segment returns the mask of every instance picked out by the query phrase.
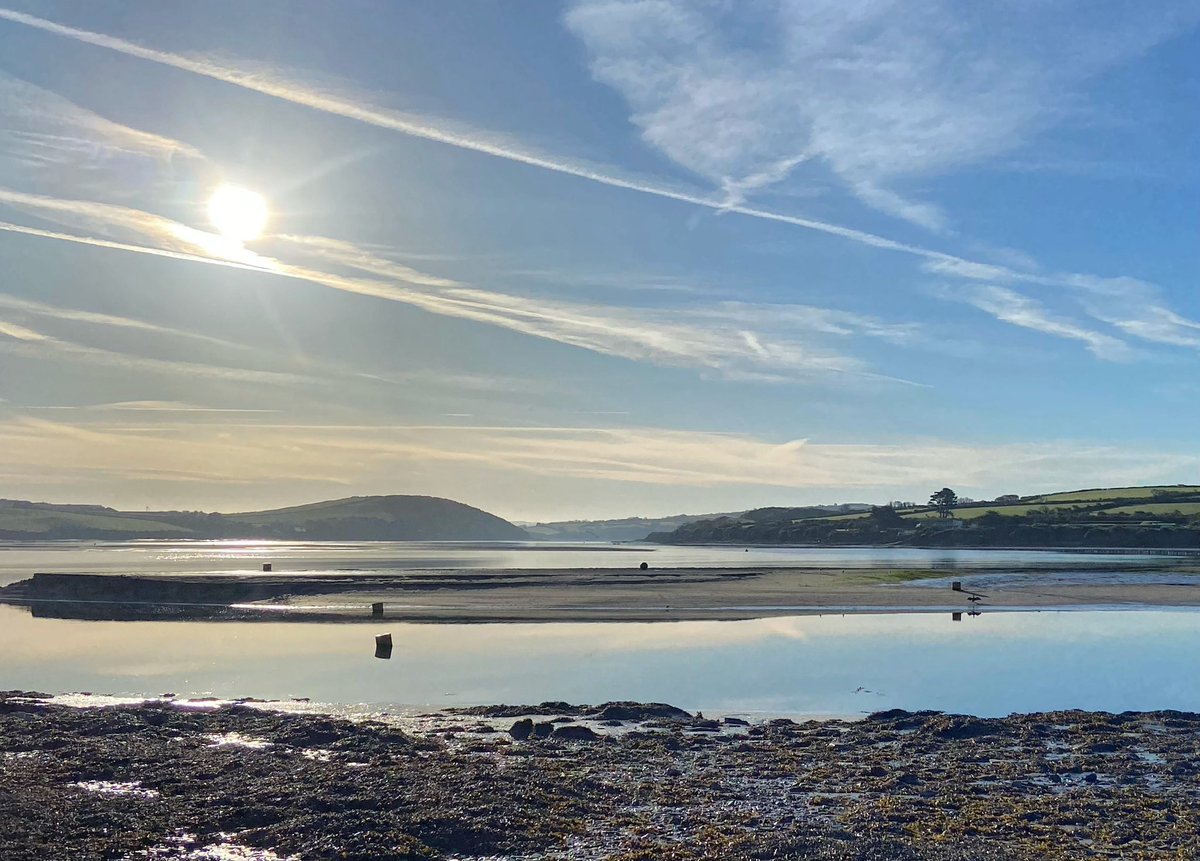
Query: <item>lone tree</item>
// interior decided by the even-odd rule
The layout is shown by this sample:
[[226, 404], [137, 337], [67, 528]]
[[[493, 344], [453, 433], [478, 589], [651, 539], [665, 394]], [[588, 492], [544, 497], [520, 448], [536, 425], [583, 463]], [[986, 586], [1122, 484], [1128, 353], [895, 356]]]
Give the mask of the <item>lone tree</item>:
[[948, 518], [953, 516], [952, 511], [958, 500], [957, 494], [951, 488], [945, 487], [940, 490], [932, 494], [929, 501], [930, 505], [935, 507], [938, 512], [940, 518]]

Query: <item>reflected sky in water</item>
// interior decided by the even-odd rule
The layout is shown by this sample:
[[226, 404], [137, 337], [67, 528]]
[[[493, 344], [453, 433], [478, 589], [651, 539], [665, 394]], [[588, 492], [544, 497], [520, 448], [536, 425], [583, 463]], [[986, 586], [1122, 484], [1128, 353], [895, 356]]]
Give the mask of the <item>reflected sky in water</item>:
[[[1171, 708], [1200, 711], [1200, 676], [1194, 669], [1200, 649], [1200, 613], [1185, 611], [988, 612], [954, 622], [949, 614], [805, 616], [729, 622], [584, 623], [425, 625], [396, 623], [202, 622], [101, 622], [34, 619], [23, 609], [0, 606], [0, 688], [107, 693], [282, 697], [303, 696], [328, 703], [417, 705], [544, 701], [658, 700], [705, 711], [849, 714], [892, 708], [929, 708], [988, 715], [1061, 708], [1117, 710]], [[391, 661], [374, 658], [374, 636], [390, 631], [395, 645]]]
[[635, 568], [643, 559], [655, 567], [792, 566], [818, 567], [943, 568], [951, 571], [984, 565], [1020, 568], [1049, 565], [1078, 567], [1115, 566], [1132, 569], [1149, 565], [1189, 564], [1196, 560], [1143, 556], [1079, 554], [1049, 551], [898, 548], [678, 547], [647, 545], [439, 542], [338, 542], [137, 541], [131, 542], [0, 542], [0, 586], [43, 572], [172, 574], [208, 572], [259, 573], [263, 562], [272, 562], [275, 572], [379, 571], [460, 568]]

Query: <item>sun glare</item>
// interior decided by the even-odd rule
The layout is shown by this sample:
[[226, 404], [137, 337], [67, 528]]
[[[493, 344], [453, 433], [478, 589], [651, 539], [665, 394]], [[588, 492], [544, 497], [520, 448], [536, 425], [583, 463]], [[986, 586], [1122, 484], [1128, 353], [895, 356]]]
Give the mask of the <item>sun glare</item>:
[[225, 184], [216, 189], [208, 202], [208, 215], [212, 224], [223, 237], [240, 242], [252, 241], [262, 235], [269, 215], [267, 203], [263, 196], [246, 188]]

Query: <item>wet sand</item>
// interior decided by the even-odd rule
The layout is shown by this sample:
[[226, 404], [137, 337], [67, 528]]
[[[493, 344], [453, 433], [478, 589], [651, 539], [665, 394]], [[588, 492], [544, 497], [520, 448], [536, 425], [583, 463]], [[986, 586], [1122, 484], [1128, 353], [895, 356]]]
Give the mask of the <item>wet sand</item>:
[[285, 714], [239, 704], [201, 710], [163, 701], [104, 708], [72, 708], [13, 692], [0, 695], [0, 842], [5, 861], [98, 861], [103, 858], [208, 859], [528, 859], [532, 861], [725, 861], [732, 858], [873, 861], [977, 861], [1104, 858], [1193, 859], [1200, 850], [1200, 715], [1176, 712], [1106, 714], [1072, 711], [983, 719], [926, 712], [883, 711], [860, 721], [717, 721], [663, 707], [621, 703], [583, 709], [563, 703], [436, 712], [405, 726], [383, 719], [352, 722], [318, 714]]
[[[0, 601], [27, 604], [36, 615], [78, 618], [261, 618], [339, 621], [362, 619], [376, 602], [384, 605], [384, 618], [417, 621], [614, 621], [740, 619], [809, 613], [971, 611], [976, 605], [965, 592], [921, 583], [921, 579], [987, 575], [989, 570], [975, 567], [968, 572], [760, 567], [641, 570], [616, 569], [417, 571], [305, 575], [301, 574], [148, 576], [44, 574], [0, 590]], [[1200, 577], [1189, 569], [1164, 569], [1157, 583], [1053, 583], [1052, 571], [1026, 571], [1000, 588], [990, 588], [977, 604], [991, 610], [1099, 607], [1200, 607]]]

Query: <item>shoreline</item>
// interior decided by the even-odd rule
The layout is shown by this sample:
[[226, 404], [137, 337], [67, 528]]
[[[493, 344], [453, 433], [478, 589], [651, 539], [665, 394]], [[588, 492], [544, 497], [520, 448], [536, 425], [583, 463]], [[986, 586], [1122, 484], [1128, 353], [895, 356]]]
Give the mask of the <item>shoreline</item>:
[[659, 704], [497, 706], [428, 712], [410, 727], [237, 704], [195, 710], [164, 702], [84, 708], [55, 705], [36, 694], [0, 693], [0, 834], [8, 861], [39, 861], [49, 857], [196, 859], [206, 857], [400, 859], [504, 858], [544, 861], [712, 861], [747, 858], [937, 861], [1015, 861], [1106, 857], [1193, 858], [1200, 848], [1200, 790], [1197, 786], [1200, 715], [1180, 712], [1048, 712], [987, 719], [931, 712], [886, 711], [856, 721], [714, 720]]

